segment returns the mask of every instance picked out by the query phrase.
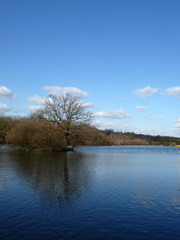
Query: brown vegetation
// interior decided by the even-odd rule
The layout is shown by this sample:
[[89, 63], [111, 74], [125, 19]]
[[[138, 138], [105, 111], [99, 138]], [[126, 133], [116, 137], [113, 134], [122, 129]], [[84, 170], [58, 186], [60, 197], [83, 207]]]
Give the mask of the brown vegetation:
[[17, 119], [13, 119], [12, 117], [2, 116], [0, 116], [0, 144], [4, 144], [5, 142], [6, 135], [7, 135], [11, 128], [13, 128], [18, 121]]
[[60, 129], [46, 121], [42, 120], [38, 121], [34, 121], [31, 119], [26, 118], [22, 120], [14, 127], [9, 131], [6, 137], [6, 143], [25, 148], [32, 149], [39, 149], [60, 150], [64, 150], [66, 147], [63, 138], [63, 133]]
[[180, 145], [180, 139], [175, 137], [159, 136], [153, 136], [140, 134], [136, 134], [131, 132], [121, 133], [123, 132], [115, 132], [111, 129], [107, 129], [103, 131], [89, 125], [91, 114], [87, 111], [87, 107], [82, 104], [79, 98], [73, 96], [68, 94], [61, 97], [50, 96], [47, 100], [43, 108], [28, 117], [18, 118], [0, 116], [0, 144], [8, 144], [21, 147], [21, 148], [59, 151], [68, 150], [68, 145], [74, 146], [81, 145], [166, 145], [173, 146]]
[[74, 137], [78, 135], [79, 127], [80, 129], [83, 124], [90, 123], [91, 117], [91, 113], [87, 110], [87, 106], [83, 104], [82, 103], [80, 97], [75, 96], [70, 94], [64, 94], [63, 96], [59, 96], [51, 95], [46, 99], [45, 98], [45, 103], [43, 107], [32, 115], [36, 119], [42, 119], [46, 120], [54, 125], [61, 130], [64, 136], [64, 141], [66, 145], [69, 145], [69, 139], [73, 139]]
[[180, 142], [180, 138], [167, 136], [158, 136], [160, 135], [154, 136], [150, 135], [138, 134], [131, 132], [124, 132], [126, 133], [119, 132], [115, 132], [111, 129], [107, 129], [103, 131], [109, 138], [113, 140], [115, 145], [156, 145], [173, 146], [178, 145]]
[[109, 145], [113, 145], [114, 143], [114, 141], [113, 141], [101, 131], [96, 128], [89, 125], [81, 125], [83, 126], [79, 127], [78, 134], [75, 138], [70, 140], [71, 145], [79, 145], [96, 146]]
[[[6, 143], [11, 145], [18, 146], [24, 148], [33, 149], [54, 150], [52, 151], [66, 150], [67, 147], [62, 129], [44, 119], [39, 120], [35, 120], [31, 118], [23, 118], [12, 128], [7, 133], [5, 140]], [[73, 146], [82, 145], [109, 145], [113, 143], [106, 135], [99, 130], [94, 127], [87, 125], [82, 126], [76, 126], [72, 132], [68, 139], [68, 143]]]

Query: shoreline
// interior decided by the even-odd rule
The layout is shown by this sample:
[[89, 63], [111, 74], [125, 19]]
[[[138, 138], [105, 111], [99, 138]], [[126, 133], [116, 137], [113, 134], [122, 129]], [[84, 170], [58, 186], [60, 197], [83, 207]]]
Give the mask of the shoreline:
[[[70, 146], [69, 146], [65, 149], [53, 149], [49, 148], [39, 149], [31, 149], [24, 147], [15, 146], [13, 145], [3, 144], [0, 146], [5, 146], [0, 150], [8, 150], [13, 151], [13, 150], [17, 151], [34, 152], [72, 152], [74, 151], [74, 147]], [[111, 145], [112, 146], [123, 146], [121, 147], [126, 146], [166, 146], [164, 145], [126, 145], [122, 144], [124, 145]], [[180, 145], [175, 145], [173, 146], [169, 145], [169, 147], [180, 147]], [[99, 146], [99, 147], [104, 146], [111, 146], [109, 145], [97, 145], [96, 146], [96, 147]], [[94, 147], [95, 145], [83, 145], [84, 146], [90, 146]], [[80, 146], [75, 146], [78, 147], [82, 147]]]
[[6, 147], [2, 150], [7, 150], [5, 149], [12, 150], [22, 151], [31, 152], [65, 152], [74, 151], [74, 148], [72, 147], [68, 147], [65, 149], [56, 149], [46, 148], [42, 149], [44, 148], [40, 149], [30, 149], [25, 147], [13, 146], [15, 145], [2, 144], [2, 146]]

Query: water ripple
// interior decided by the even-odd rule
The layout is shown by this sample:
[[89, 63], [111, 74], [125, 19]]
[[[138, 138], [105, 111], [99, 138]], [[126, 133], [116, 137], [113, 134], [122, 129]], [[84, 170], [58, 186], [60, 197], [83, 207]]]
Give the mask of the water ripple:
[[152, 147], [124, 146], [122, 147], [89, 147], [79, 148], [73, 153], [39, 153], [11, 151], [0, 151], [0, 239], [7, 240], [15, 240], [24, 239], [28, 240], [39, 239], [47, 240], [56, 239], [77, 239], [79, 240], [84, 239], [147, 239], [180, 239], [179, 223], [180, 211], [180, 157], [178, 149], [169, 147]]

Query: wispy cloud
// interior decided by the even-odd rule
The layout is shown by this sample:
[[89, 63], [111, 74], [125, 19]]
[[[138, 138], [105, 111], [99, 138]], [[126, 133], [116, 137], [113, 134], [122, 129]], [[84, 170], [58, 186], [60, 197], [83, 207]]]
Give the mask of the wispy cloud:
[[152, 129], [133, 127], [126, 124], [110, 122], [102, 122], [98, 120], [95, 120], [93, 123], [93, 125], [101, 129], [112, 129], [116, 131], [125, 132], [134, 132], [138, 134], [142, 134], [159, 135], [166, 135], [166, 131], [163, 129]]
[[175, 126], [175, 128], [179, 128], [180, 131], [180, 123], [177, 123]]
[[[35, 96], [30, 97], [26, 100], [29, 102], [34, 102], [41, 105], [44, 105], [46, 100], [48, 99], [51, 100], [50, 98], [44, 97], [40, 97], [39, 95], [35, 95]], [[94, 105], [96, 104], [89, 102], [85, 103], [82, 103], [82, 105], [88, 108], [96, 106]], [[38, 106], [29, 106], [30, 107], [28, 107], [30, 111], [31, 109], [31, 107], [34, 108], [34, 107], [38, 107]]]
[[42, 88], [43, 90], [48, 92], [48, 94], [57, 95], [55, 96], [60, 96], [64, 94], [69, 93], [76, 96], [83, 98], [87, 97], [88, 95], [88, 93], [77, 88], [73, 87], [66, 87], [50, 86], [46, 86]]
[[165, 92], [169, 95], [175, 96], [176, 97], [180, 97], [180, 86], [176, 86], [176, 87], [167, 88]]
[[40, 109], [41, 109], [42, 106], [40, 105], [30, 105], [32, 106], [28, 106], [27, 109], [28, 110], [32, 112], [34, 112]]
[[0, 102], [0, 112], [1, 114], [7, 112], [9, 112], [13, 110], [12, 108], [7, 106], [6, 104], [1, 104]]
[[116, 131], [120, 131], [125, 132], [130, 130], [131, 128], [130, 129], [128, 125], [117, 122], [116, 123], [114, 122], [103, 122], [99, 120], [93, 120], [92, 125], [101, 129], [112, 129]]
[[147, 114], [143, 114], [142, 117], [146, 119], [152, 120], [154, 118], [152, 116]]
[[160, 120], [164, 119], [164, 116], [156, 116], [155, 118], [156, 120]]
[[154, 120], [152, 119], [156, 120], [160, 120], [164, 119], [164, 116], [157, 116], [153, 117], [153, 116], [147, 114], [143, 114], [142, 117], [149, 120]]
[[176, 120], [176, 123], [173, 128], [173, 131], [178, 133], [179, 135], [180, 131], [180, 118]]
[[16, 96], [11, 90], [4, 86], [0, 86], [0, 99], [12, 100], [16, 99]]
[[34, 95], [36, 96], [29, 97], [27, 100], [30, 102], [35, 102], [39, 104], [44, 104], [45, 102], [46, 97], [45, 99], [45, 97], [41, 97], [38, 95]]
[[139, 112], [143, 112], [148, 108], [145, 106], [136, 106], [136, 110]]
[[103, 125], [102, 121], [94, 119], [93, 119], [91, 124], [94, 126], [99, 128], [100, 127]]
[[157, 93], [158, 92], [158, 88], [151, 88], [150, 86], [146, 86], [148, 87], [136, 89], [133, 93], [134, 95], [144, 98], [151, 96]]
[[125, 112], [125, 111], [121, 109], [119, 110], [111, 110], [96, 112], [93, 114], [95, 118], [96, 117], [101, 118], [105, 118], [118, 119], [131, 118], [131, 115], [130, 114]]
[[93, 107], [96, 105], [94, 103], [88, 102], [86, 103], [85, 103], [82, 105], [88, 108]]
[[175, 132], [179, 135], [180, 133], [180, 119], [178, 119], [176, 124], [174, 125], [173, 130]]

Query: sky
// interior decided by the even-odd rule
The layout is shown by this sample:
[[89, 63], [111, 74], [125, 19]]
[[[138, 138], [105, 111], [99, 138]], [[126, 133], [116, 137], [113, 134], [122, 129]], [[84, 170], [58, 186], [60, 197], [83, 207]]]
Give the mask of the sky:
[[92, 124], [100, 129], [112, 129], [116, 131], [131, 132], [154, 135], [180, 136], [180, 13], [180, 0], [25, 0], [0, 0], [0, 114], [16, 116], [26, 116], [43, 104], [43, 98], [51, 94], [61, 95], [67, 92], [81, 97], [83, 103], [87, 104], [94, 117]]

